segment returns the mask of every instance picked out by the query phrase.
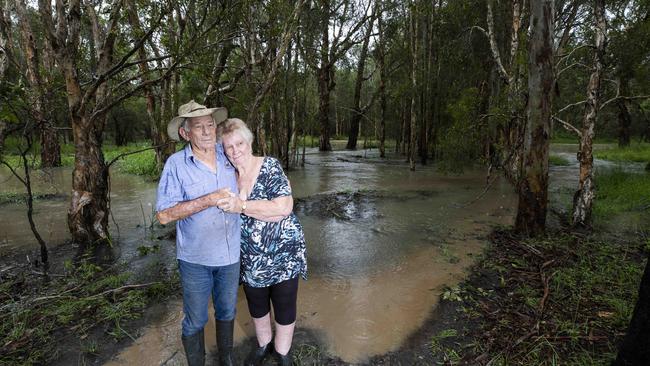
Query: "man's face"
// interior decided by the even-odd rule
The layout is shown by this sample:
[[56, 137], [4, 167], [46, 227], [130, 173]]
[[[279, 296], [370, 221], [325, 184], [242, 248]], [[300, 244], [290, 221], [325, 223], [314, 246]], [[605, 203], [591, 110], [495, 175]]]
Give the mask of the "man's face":
[[197, 148], [201, 150], [213, 149], [216, 142], [216, 126], [211, 115], [188, 118], [187, 127], [189, 128], [189, 132], [182, 128], [179, 131], [182, 137], [189, 141], [193, 148]]

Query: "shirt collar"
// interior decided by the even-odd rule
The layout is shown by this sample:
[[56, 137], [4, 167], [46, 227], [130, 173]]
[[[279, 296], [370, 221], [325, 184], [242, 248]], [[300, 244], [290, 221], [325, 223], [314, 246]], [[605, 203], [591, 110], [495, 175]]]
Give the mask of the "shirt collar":
[[[218, 164], [225, 164], [228, 166], [233, 166], [230, 162], [225, 156], [223, 145], [220, 143], [215, 143], [216, 157]], [[191, 143], [188, 142], [184, 149], [185, 155], [185, 159], [193, 161], [194, 159], [194, 155], [191, 147]]]

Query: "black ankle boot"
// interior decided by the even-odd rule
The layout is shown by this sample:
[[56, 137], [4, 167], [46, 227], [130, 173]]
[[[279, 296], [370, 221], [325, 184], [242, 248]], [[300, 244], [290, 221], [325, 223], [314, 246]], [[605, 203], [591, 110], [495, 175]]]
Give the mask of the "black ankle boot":
[[186, 355], [188, 366], [203, 366], [205, 363], [205, 350], [204, 331], [202, 330], [195, 334], [187, 337], [182, 336], [182, 342], [184, 350]]
[[217, 320], [215, 326], [216, 324], [216, 334], [217, 344], [219, 359], [219, 366], [234, 366], [235, 363], [233, 359], [233, 342], [234, 320], [226, 321], [221, 321]]
[[258, 366], [262, 365], [265, 358], [272, 353], [273, 349], [273, 342], [271, 341], [264, 346], [258, 347], [254, 347], [258, 344], [256, 342], [255, 345], [246, 359], [245, 366]]
[[286, 355], [283, 355], [274, 350], [274, 355], [279, 366], [292, 366], [293, 364], [293, 359], [291, 354], [291, 350], [288, 351]]

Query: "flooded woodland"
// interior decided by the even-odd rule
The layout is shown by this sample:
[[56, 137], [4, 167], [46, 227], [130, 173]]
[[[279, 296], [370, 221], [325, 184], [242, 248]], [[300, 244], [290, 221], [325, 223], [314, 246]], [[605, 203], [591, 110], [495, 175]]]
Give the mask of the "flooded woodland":
[[[127, 0], [15, 1], [0, 1], [0, 365], [260, 365], [650, 365], [650, 119], [650, 2], [638, 0], [441, 1], [349, 0], [283, 1]], [[189, 300], [206, 283], [226, 287], [214, 300], [223, 314], [187, 316], [207, 299]], [[235, 281], [200, 281], [186, 269], [198, 265], [234, 278], [236, 262], [242, 263], [234, 317]], [[255, 293], [264, 298], [258, 310], [272, 317], [252, 318]], [[275, 293], [289, 304], [269, 311], [266, 306]]]
[[[471, 169], [459, 174], [443, 174], [433, 166], [411, 171], [397, 158], [379, 159], [377, 150], [320, 152], [313, 149], [307, 151], [304, 167], [291, 170], [288, 174], [295, 197], [295, 211], [303, 224], [308, 248], [309, 280], [301, 282], [298, 303], [298, 329], [295, 342], [311, 344], [346, 363], [366, 363], [371, 357], [395, 351], [431, 317], [441, 296], [466, 278], [470, 267], [476, 264], [488, 242], [487, 235], [493, 227], [511, 225], [516, 207], [516, 198], [511, 185], [500, 177], [487, 184], [485, 170]], [[113, 175], [111, 193], [113, 246], [111, 252], [116, 260], [125, 263], [123, 270], [138, 273], [155, 261], [175, 271], [175, 244], [173, 227], [152, 223], [157, 183], [135, 175], [117, 173]], [[146, 309], [148, 321], [135, 331], [133, 339], [114, 349], [114, 356], [104, 355], [105, 365], [172, 365], [184, 363], [180, 338], [180, 322], [183, 316], [182, 302], [177, 295]], [[68, 204], [66, 188], [71, 171], [66, 167], [34, 173], [34, 187], [47, 194], [35, 204], [35, 221], [49, 243], [63, 243], [68, 235], [64, 213]], [[5, 203], [2, 207], [2, 224], [0, 250], [3, 256], [34, 253], [38, 247], [26, 222], [24, 203]], [[563, 194], [576, 184], [577, 161], [569, 151], [576, 145], [556, 145], [552, 152], [571, 161], [568, 165], [550, 167], [550, 190], [558, 205], [567, 199]], [[241, 292], [237, 307], [235, 340], [241, 348], [255, 333]], [[20, 191], [20, 186], [3, 170], [4, 191]], [[215, 352], [214, 323], [211, 319], [206, 330], [208, 348]], [[599, 169], [611, 170], [621, 166], [598, 161]], [[627, 170], [642, 171], [641, 164], [627, 164]], [[155, 247], [159, 249], [143, 256], [142, 247]]]

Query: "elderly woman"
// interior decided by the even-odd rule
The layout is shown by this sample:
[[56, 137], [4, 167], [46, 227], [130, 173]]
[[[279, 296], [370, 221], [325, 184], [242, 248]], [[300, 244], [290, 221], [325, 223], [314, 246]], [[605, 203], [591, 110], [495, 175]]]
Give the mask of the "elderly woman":
[[[240, 195], [219, 200], [217, 205], [225, 211], [241, 213], [242, 222], [241, 233], [241, 280], [255, 328], [258, 345], [253, 350], [246, 361], [246, 365], [260, 365], [266, 356], [273, 352], [281, 365], [292, 365], [290, 351], [296, 319], [296, 305], [299, 276], [306, 278], [307, 265], [305, 255], [305, 242], [302, 227], [292, 210], [293, 202], [290, 184], [278, 160], [271, 157], [257, 157], [252, 154], [253, 134], [242, 120], [231, 118], [219, 125], [218, 130], [227, 156], [236, 169]], [[275, 325], [275, 337], [273, 343], [270, 309], [271, 302], [273, 306]]]

